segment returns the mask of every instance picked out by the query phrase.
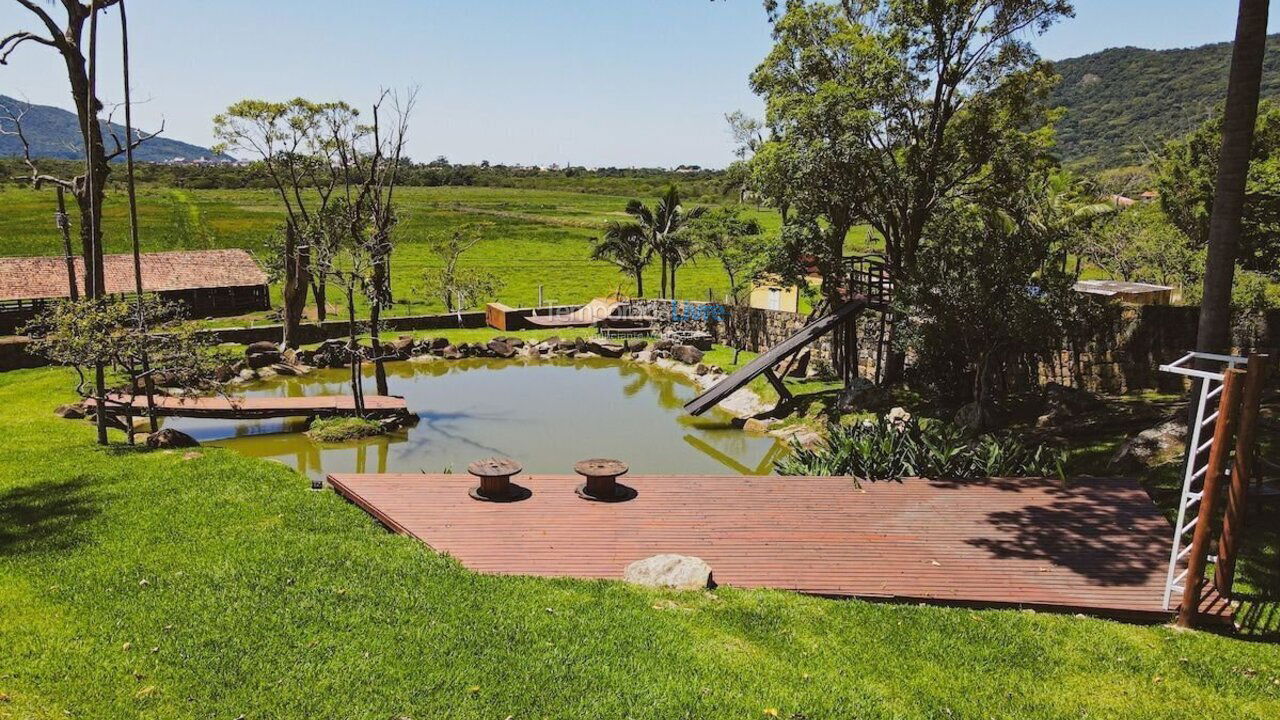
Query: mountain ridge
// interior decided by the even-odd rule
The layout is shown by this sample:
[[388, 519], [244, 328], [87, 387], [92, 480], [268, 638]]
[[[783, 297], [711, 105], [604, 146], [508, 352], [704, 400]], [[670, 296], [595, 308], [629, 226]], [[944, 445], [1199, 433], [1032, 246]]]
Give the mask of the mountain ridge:
[[[1228, 41], [1187, 48], [1155, 50], [1131, 46], [1116, 47], [1052, 62], [1062, 79], [1050, 98], [1050, 103], [1066, 110], [1057, 127], [1060, 154], [1065, 164], [1101, 168], [1141, 163], [1168, 141], [1188, 133], [1217, 112], [1225, 98], [1232, 43]], [[1268, 35], [1261, 95], [1264, 99], [1280, 96], [1280, 34]]]
[[[0, 128], [11, 132], [11, 121], [3, 115], [4, 110], [15, 113], [25, 108], [26, 113], [22, 120], [24, 134], [31, 144], [33, 156], [50, 158], [73, 159], [83, 158], [83, 142], [77, 117], [74, 113], [55, 106], [31, 104], [0, 94]], [[149, 163], [169, 163], [178, 161], [229, 162], [235, 159], [224, 154], [220, 155], [205, 147], [173, 139], [160, 135], [141, 144], [134, 151], [135, 161]], [[24, 147], [18, 137], [4, 133], [0, 138], [0, 156], [22, 156]], [[100, 121], [107, 144], [111, 146], [111, 133], [123, 138], [126, 133], [122, 125]], [[141, 131], [135, 128], [135, 138]]]

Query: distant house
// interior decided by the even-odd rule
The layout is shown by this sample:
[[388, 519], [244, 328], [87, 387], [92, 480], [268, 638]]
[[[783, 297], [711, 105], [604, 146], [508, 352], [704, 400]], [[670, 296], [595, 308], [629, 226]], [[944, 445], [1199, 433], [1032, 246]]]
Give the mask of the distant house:
[[[143, 287], [145, 291], [184, 305], [190, 318], [236, 315], [270, 308], [267, 275], [247, 251], [235, 249], [144, 253], [141, 257]], [[50, 300], [69, 298], [69, 284], [65, 258], [59, 256], [0, 258], [0, 334], [11, 334], [28, 322]], [[133, 295], [135, 288], [133, 258], [129, 253], [104, 257], [105, 287], [108, 295]], [[78, 257], [74, 259], [77, 288], [83, 293], [83, 260]]]
[[1124, 195], [1113, 194], [1106, 197], [1105, 199], [1112, 204], [1118, 207], [1123, 208], [1129, 207], [1135, 205], [1137, 201]]
[[1159, 192], [1149, 190], [1139, 194], [1139, 200], [1144, 203], [1147, 203], [1155, 201], [1159, 199]]
[[1173, 287], [1143, 283], [1108, 280], [1083, 280], [1075, 283], [1073, 289], [1077, 292], [1101, 297], [1123, 303], [1139, 305], [1167, 305], [1171, 303]]

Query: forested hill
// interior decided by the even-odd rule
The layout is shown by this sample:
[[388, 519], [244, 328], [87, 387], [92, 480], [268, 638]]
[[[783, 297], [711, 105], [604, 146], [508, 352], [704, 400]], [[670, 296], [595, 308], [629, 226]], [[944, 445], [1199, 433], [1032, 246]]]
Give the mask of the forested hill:
[[[23, 131], [32, 147], [32, 155], [40, 157], [69, 158], [81, 157], [83, 147], [78, 120], [75, 114], [57, 107], [28, 104], [0, 94], [0, 129], [7, 133], [0, 134], [0, 156], [20, 156], [23, 151], [20, 139], [8, 133], [14, 129], [8, 115], [25, 111], [22, 120]], [[188, 161], [199, 159], [229, 159], [224, 156], [218, 156], [207, 148], [167, 138], [162, 136], [144, 142], [135, 151], [135, 158], [141, 162], [173, 162], [177, 157]], [[123, 126], [103, 122], [104, 135], [110, 130], [122, 139], [126, 136]], [[114, 147], [109, 135], [106, 140], [108, 148]]]
[[[1063, 160], [1067, 163], [1109, 168], [1143, 161], [1166, 140], [1185, 134], [1211, 115], [1225, 98], [1231, 51], [1230, 41], [1195, 48], [1157, 51], [1131, 47], [1114, 48], [1054, 63], [1062, 78], [1052, 101], [1068, 111], [1057, 127]], [[1262, 93], [1263, 98], [1280, 95], [1280, 34], [1268, 38]]]

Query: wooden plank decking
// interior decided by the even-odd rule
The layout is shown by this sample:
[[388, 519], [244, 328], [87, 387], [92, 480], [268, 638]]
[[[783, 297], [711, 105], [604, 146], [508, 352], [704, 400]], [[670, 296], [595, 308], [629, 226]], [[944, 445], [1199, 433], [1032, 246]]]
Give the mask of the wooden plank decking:
[[[177, 397], [156, 395], [156, 415], [205, 418], [257, 419], [304, 416], [324, 417], [342, 415], [352, 415], [356, 412], [352, 396], [274, 397], [254, 397], [242, 398], [218, 396], [200, 397]], [[365, 399], [366, 415], [373, 417], [389, 417], [407, 414], [407, 404], [403, 397], [367, 395]], [[124, 414], [131, 401], [133, 416], [143, 416], [147, 410], [146, 395], [131, 397], [121, 394], [108, 395], [106, 406], [109, 412]], [[89, 409], [96, 406], [94, 399], [89, 397], [84, 404]]]
[[625, 477], [620, 480], [639, 491], [636, 500], [613, 504], [591, 503], [574, 495], [577, 476], [517, 476], [513, 481], [532, 490], [531, 499], [511, 504], [478, 503], [466, 494], [476, 480], [466, 475], [331, 475], [333, 487], [393, 530], [416, 537], [477, 571], [591, 578], [620, 578], [627, 563], [662, 552], [695, 555], [711, 563], [717, 583], [743, 587], [772, 587], [823, 595], [1003, 606], [1022, 606], [1159, 620], [1170, 615], [1160, 607], [1171, 528], [1136, 482], [1124, 480], [1079, 482], [1066, 488], [1054, 481], [994, 479], [963, 484], [910, 478], [900, 483], [865, 483], [859, 490], [849, 478], [739, 477]]

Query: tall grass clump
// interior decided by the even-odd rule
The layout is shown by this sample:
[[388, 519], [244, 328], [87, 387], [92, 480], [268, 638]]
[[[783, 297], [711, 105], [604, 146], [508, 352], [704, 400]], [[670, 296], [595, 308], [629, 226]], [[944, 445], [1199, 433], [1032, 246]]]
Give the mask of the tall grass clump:
[[318, 419], [312, 423], [306, 434], [314, 441], [322, 443], [340, 443], [385, 434], [386, 430], [382, 424], [374, 421], [356, 417], [334, 417]]
[[993, 433], [973, 435], [959, 425], [939, 420], [920, 421], [901, 411], [896, 411], [878, 420], [869, 420], [852, 425], [830, 424], [824, 440], [812, 448], [799, 449], [776, 463], [775, 468], [781, 475], [847, 475], [874, 481], [916, 476], [964, 480], [992, 477], [1032, 476], [1063, 476], [1064, 453], [1043, 444], [1027, 444], [1012, 436]]

